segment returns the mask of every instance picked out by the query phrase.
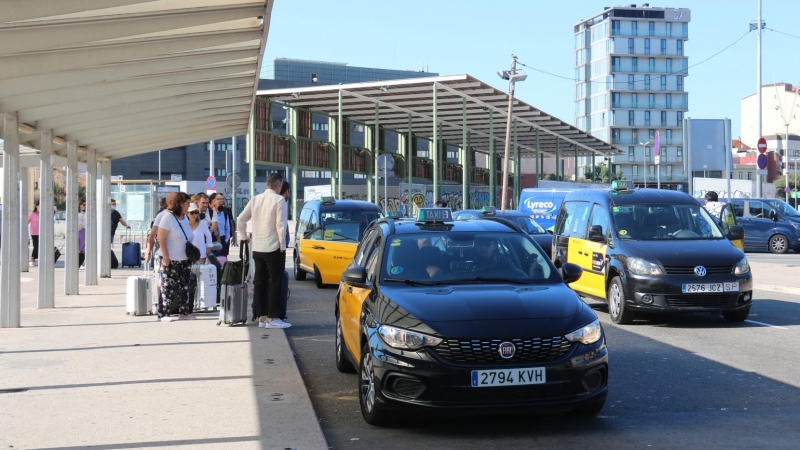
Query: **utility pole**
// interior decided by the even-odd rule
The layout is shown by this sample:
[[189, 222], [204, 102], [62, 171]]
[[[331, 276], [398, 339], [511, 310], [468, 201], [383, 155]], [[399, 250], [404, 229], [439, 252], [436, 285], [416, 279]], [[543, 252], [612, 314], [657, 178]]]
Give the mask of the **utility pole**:
[[508, 112], [505, 137], [504, 153], [502, 174], [503, 178], [501, 196], [501, 211], [505, 211], [507, 206], [508, 167], [510, 141], [513, 107], [513, 102], [516, 77], [515, 79], [517, 57], [512, 54], [511, 68], [509, 78], [509, 95]]
[[[757, 34], [757, 101], [758, 105], [757, 126], [757, 133], [759, 140], [762, 136], [762, 80], [761, 82], [762, 71], [762, 0], [758, 0], [758, 11]], [[763, 176], [757, 174], [756, 179], [757, 184], [756, 197], [761, 199], [763, 196]]]

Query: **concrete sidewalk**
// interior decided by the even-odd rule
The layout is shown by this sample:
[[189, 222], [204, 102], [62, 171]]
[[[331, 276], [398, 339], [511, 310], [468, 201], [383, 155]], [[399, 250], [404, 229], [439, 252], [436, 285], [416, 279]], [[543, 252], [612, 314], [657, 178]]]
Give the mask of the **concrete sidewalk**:
[[796, 295], [800, 295], [800, 278], [794, 278], [799, 276], [796, 268], [776, 258], [776, 262], [771, 263], [761, 262], [750, 262], [751, 269], [754, 279], [754, 288], [760, 290], [766, 290], [791, 294]]
[[22, 276], [22, 328], [0, 330], [0, 448], [98, 448], [102, 449], [147, 448], [328, 449], [283, 329], [260, 329], [253, 325], [232, 327], [216, 326], [218, 313], [198, 313], [199, 320], [161, 323], [153, 316], [134, 317], [125, 314], [126, 277], [143, 273], [138, 269], [112, 270], [112, 279], [101, 279], [100, 286], [80, 287], [81, 296], [62, 296], [64, 270], [56, 268], [56, 309], [36, 310], [37, 267]]

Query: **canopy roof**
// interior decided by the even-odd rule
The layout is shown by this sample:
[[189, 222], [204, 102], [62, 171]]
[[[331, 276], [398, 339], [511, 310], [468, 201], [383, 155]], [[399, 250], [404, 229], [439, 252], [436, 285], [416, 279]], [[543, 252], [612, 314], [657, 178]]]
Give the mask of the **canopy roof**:
[[40, 148], [40, 131], [52, 129], [55, 155], [66, 155], [66, 141], [76, 141], [84, 154], [78, 157], [83, 160], [87, 149], [96, 151], [98, 158], [118, 158], [215, 139], [245, 134], [253, 104], [270, 23], [273, 0], [12, 0], [0, 2], [0, 113], [16, 113], [19, 121], [20, 141], [29, 147]]
[[[361, 83], [267, 90], [258, 91], [259, 96], [322, 113], [338, 115], [338, 91], [343, 90], [343, 115], [349, 120], [374, 124], [377, 104], [379, 126], [400, 131], [408, 130], [410, 116], [412, 132], [428, 138], [433, 137], [433, 96], [436, 89], [437, 116], [444, 140], [453, 145], [462, 145], [463, 102], [466, 98], [467, 129], [470, 133], [470, 145], [480, 151], [489, 150], [490, 135], [494, 137], [496, 150], [503, 150], [508, 112], [508, 94], [468, 75], [456, 75]], [[539, 130], [539, 148], [543, 153], [555, 154], [557, 138], [561, 157], [574, 155], [576, 150], [579, 156], [610, 156], [623, 151], [516, 98], [513, 105], [512, 119], [517, 125], [517, 142], [523, 156], [533, 156], [536, 148], [536, 130]]]

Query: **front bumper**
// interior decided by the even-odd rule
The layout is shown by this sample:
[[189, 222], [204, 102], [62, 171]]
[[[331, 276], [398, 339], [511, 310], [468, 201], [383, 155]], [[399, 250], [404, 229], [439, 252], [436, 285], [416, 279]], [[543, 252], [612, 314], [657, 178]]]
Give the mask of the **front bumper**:
[[[700, 277], [688, 275], [641, 276], [628, 274], [626, 281], [626, 307], [640, 311], [662, 311], [691, 312], [714, 311], [733, 311], [750, 307], [753, 301], [752, 294], [753, 287], [752, 270], [742, 275], [725, 274]], [[739, 285], [739, 292], [705, 293], [682, 293], [682, 284], [694, 284], [723, 283], [736, 281]]]
[[[608, 370], [608, 353], [603, 339], [590, 346], [574, 344], [564, 356], [553, 361], [528, 362], [513, 364], [460, 364], [445, 359], [431, 348], [415, 352], [401, 351], [386, 346], [376, 335], [370, 339], [377, 390], [376, 402], [380, 408], [398, 411], [446, 411], [450, 413], [504, 413], [528, 411], [567, 411], [604, 400], [607, 394]], [[528, 368], [545, 367], [546, 383], [532, 385], [471, 388], [471, 370]]]

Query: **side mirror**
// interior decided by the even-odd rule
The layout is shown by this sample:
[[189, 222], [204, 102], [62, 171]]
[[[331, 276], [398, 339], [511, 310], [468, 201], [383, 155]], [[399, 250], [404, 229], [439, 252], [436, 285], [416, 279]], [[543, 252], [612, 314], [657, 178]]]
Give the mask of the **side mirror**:
[[365, 268], [361, 266], [354, 266], [349, 268], [344, 271], [342, 277], [342, 281], [351, 285], [355, 287], [362, 288], [366, 288], [367, 286], [366, 280], [367, 276], [367, 273]]
[[773, 221], [777, 221], [778, 220], [778, 216], [775, 210], [770, 210], [769, 214], [769, 218], [773, 220]]
[[603, 234], [602, 226], [598, 225], [592, 225], [589, 231], [589, 240], [595, 242], [602, 242], [606, 240]]
[[568, 284], [572, 283], [580, 279], [584, 270], [579, 266], [575, 264], [571, 263], [564, 263], [561, 269], [561, 273], [565, 283]]
[[729, 228], [729, 232], [727, 238], [730, 240], [740, 240], [744, 239], [744, 231], [743, 227], [739, 226], [732, 226]]
[[554, 230], [552, 229], [547, 229], [546, 232], [552, 235], [554, 234]]

